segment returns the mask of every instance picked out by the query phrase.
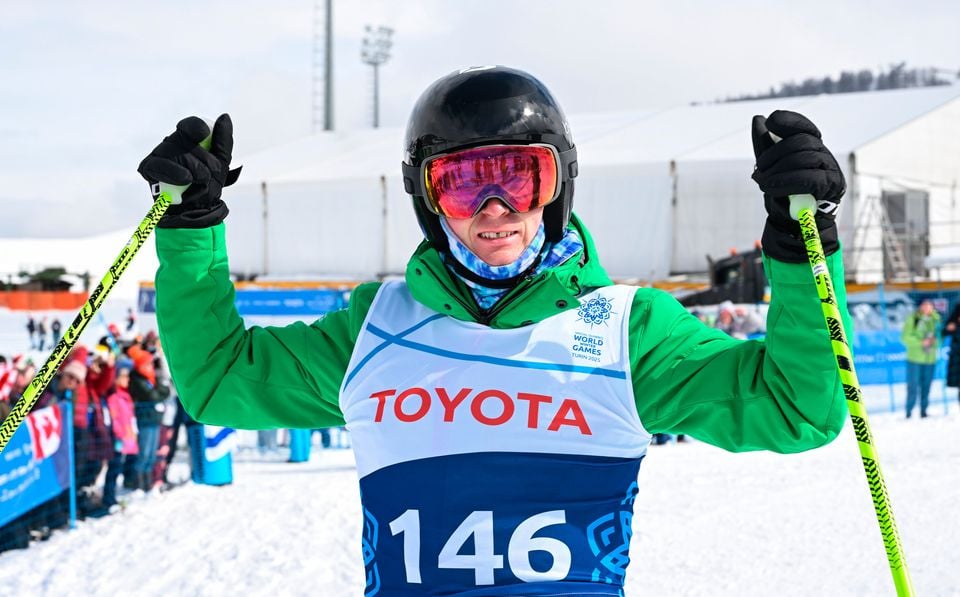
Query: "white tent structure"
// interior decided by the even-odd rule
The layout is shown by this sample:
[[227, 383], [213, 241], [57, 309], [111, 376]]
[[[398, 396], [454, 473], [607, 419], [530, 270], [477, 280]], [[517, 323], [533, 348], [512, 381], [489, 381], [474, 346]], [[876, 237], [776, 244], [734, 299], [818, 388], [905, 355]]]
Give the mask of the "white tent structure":
[[[784, 108], [804, 113], [817, 123], [847, 176], [848, 190], [841, 207], [840, 228], [848, 280], [867, 283], [924, 271], [923, 258], [960, 241], [956, 186], [960, 175], [960, 85], [929, 88], [831, 95], [681, 107], [661, 111], [571, 115], [569, 119], [578, 149], [579, 165], [574, 208], [593, 233], [603, 263], [612, 277], [657, 280], [678, 272], [704, 271], [707, 256], [725, 255], [730, 248], [748, 249], [759, 239], [765, 215], [758, 189], [750, 178], [753, 165], [750, 130], [752, 116]], [[244, 277], [369, 279], [402, 272], [421, 235], [399, 174], [404, 130], [396, 128], [321, 133], [236, 160], [245, 166], [239, 183], [224, 192], [231, 210], [227, 228], [231, 270]], [[0, 240], [0, 273], [56, 265], [99, 276], [111, 262], [131, 231], [124, 231], [83, 240]], [[152, 279], [157, 265], [152, 241], [146, 245], [120, 284]], [[960, 265], [940, 265], [941, 280], [960, 279]], [[118, 289], [116, 295], [134, 295], [134, 286]]]
[[[704, 271], [707, 255], [725, 254], [730, 248], [749, 249], [759, 238], [765, 216], [758, 191], [750, 176], [753, 165], [750, 132], [751, 116], [786, 108], [806, 114], [818, 124], [848, 179], [840, 223], [849, 280], [867, 282], [921, 272], [929, 248], [960, 242], [955, 189], [960, 173], [960, 86], [942, 87], [831, 95], [679, 107], [665, 111], [572, 115], [570, 121], [578, 149], [580, 175], [576, 180], [575, 209], [594, 234], [603, 263], [613, 276], [655, 280], [677, 272]], [[402, 273], [407, 259], [421, 237], [399, 174], [403, 131], [397, 128], [317, 134], [246, 158], [242, 182], [228, 192], [232, 209], [228, 235], [232, 270], [245, 275], [287, 275], [317, 274], [362, 278]]]

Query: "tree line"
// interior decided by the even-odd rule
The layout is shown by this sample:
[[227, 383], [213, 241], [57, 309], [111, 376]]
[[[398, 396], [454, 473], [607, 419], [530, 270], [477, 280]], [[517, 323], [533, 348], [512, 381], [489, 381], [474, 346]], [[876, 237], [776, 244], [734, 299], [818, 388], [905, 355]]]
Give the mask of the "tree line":
[[[779, 88], [771, 87], [767, 93], [747, 94], [725, 98], [720, 102], [731, 102], [775, 98], [881, 90], [950, 85], [951, 81], [940, 77], [939, 73], [946, 72], [942, 69], [930, 68], [907, 68], [904, 61], [876, 74], [872, 70], [844, 71], [837, 77], [808, 78], [799, 83], [792, 81], [782, 83]], [[960, 70], [954, 73], [960, 79]]]

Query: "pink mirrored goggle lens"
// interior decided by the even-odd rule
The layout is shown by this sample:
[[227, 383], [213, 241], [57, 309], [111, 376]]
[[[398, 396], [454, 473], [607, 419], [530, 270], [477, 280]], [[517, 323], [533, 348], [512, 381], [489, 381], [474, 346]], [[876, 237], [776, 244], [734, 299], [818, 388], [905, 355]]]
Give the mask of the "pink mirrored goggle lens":
[[461, 219], [473, 217], [490, 197], [500, 198], [514, 211], [522, 213], [548, 204], [559, 196], [559, 168], [557, 156], [550, 147], [535, 145], [514, 145], [510, 146], [483, 146], [440, 156], [426, 163], [424, 169], [426, 198], [436, 214]]

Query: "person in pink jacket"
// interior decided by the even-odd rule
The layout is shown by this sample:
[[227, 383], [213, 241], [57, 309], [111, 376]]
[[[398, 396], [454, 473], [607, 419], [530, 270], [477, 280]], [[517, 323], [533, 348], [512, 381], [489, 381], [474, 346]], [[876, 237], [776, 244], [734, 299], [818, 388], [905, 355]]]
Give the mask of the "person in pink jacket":
[[116, 485], [125, 457], [135, 457], [138, 453], [138, 440], [136, 419], [133, 402], [128, 390], [132, 362], [127, 359], [123, 359], [117, 362], [115, 383], [113, 391], [109, 393], [106, 400], [112, 423], [112, 433], [114, 440], [114, 454], [108, 465], [104, 486], [102, 503], [104, 507], [109, 508], [117, 503], [116, 498]]

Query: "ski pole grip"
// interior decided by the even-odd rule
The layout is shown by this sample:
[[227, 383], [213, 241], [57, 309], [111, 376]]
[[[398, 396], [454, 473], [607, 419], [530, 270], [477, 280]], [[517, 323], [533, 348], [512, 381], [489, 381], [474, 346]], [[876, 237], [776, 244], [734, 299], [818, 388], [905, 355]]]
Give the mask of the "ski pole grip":
[[[161, 182], [159, 183], [160, 193], [160, 197], [165, 195], [170, 204], [177, 205], [181, 203], [183, 193], [188, 189], [190, 185], [177, 185]], [[214, 122], [207, 118], [202, 118], [211, 132], [207, 137], [200, 141], [199, 146], [205, 150], [210, 150], [212, 141], [212, 134]]]
[[816, 200], [812, 194], [801, 194], [799, 195], [789, 195], [789, 215], [795, 220], [799, 221], [800, 217], [799, 216], [801, 210], [808, 209], [815, 213], [817, 208]]
[[159, 183], [160, 193], [160, 197], [165, 197], [170, 204], [177, 205], [182, 203], [182, 195], [189, 187], [189, 185], [175, 185], [161, 182]]

